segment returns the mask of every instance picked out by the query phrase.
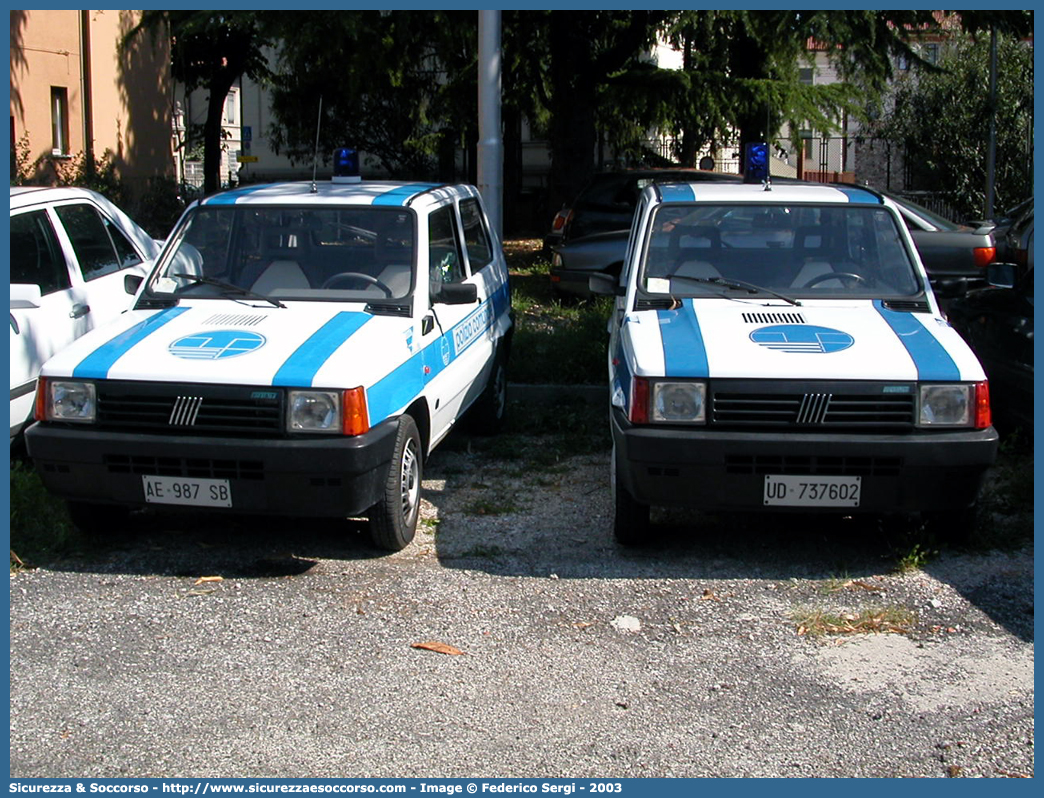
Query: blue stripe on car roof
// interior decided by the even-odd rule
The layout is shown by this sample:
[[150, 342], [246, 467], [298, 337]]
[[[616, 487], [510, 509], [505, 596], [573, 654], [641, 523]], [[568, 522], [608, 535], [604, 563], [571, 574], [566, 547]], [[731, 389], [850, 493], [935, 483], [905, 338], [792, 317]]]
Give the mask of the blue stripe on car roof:
[[166, 309], [129, 328], [96, 349], [79, 363], [73, 370], [73, 377], [95, 379], [106, 379], [109, 370], [119, 358], [155, 331], [187, 310], [187, 308], [175, 307]]
[[223, 192], [210, 196], [204, 200], [204, 204], [211, 205], [229, 205], [234, 204], [238, 199], [264, 189], [269, 188], [277, 184], [267, 183], [265, 184], [258, 184]]
[[694, 191], [691, 186], [684, 184], [660, 184], [659, 189], [664, 202], [691, 202], [696, 199]]
[[883, 199], [878, 195], [866, 190], [855, 188], [841, 187], [835, 187], [848, 198], [849, 202], [856, 203], [860, 203], [883, 204]]
[[380, 195], [374, 199], [372, 204], [377, 205], [390, 205], [401, 206], [414, 196], [430, 189], [438, 187], [441, 184], [421, 183], [410, 183], [390, 190]]

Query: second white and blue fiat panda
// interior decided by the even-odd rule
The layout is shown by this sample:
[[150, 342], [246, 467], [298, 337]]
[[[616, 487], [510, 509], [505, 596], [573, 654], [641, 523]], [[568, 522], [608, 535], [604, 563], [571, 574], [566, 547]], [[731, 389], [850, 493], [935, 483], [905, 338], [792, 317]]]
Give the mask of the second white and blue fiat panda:
[[992, 427], [986, 376], [973, 354], [941, 314], [914, 245], [894, 205], [871, 190], [791, 183], [666, 184], [647, 187], [636, 210], [621, 278], [592, 277], [592, 290], [616, 295], [609, 350], [615, 536], [622, 543], [639, 543], [649, 534], [650, 505], [679, 505], [712, 511], [749, 510], [855, 513], [919, 512], [957, 528], [966, 525], [985, 471], [995, 458], [998, 436]]
[[492, 430], [505, 412], [507, 359], [512, 330], [508, 278], [500, 243], [490, 228], [479, 192], [472, 186], [359, 181], [349, 152], [337, 154], [349, 173], [328, 182], [248, 186], [209, 197], [187, 209], [131, 308], [118, 322], [86, 336], [44, 365], [27, 446], [48, 490], [66, 499], [78, 526], [105, 529], [127, 508], [153, 506], [316, 517], [368, 517], [372, 542], [386, 550], [402, 550], [416, 533], [423, 461], [469, 407], [477, 425]]

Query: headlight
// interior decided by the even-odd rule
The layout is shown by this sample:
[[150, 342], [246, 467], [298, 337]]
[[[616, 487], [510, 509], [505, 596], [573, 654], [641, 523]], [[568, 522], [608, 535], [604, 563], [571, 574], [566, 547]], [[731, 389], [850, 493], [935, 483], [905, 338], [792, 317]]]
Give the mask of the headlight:
[[48, 379], [44, 381], [46, 393], [45, 415], [47, 420], [52, 421], [83, 423], [93, 423], [96, 419], [96, 391], [94, 383]]
[[705, 423], [705, 407], [706, 385], [701, 382], [653, 382], [650, 412], [650, 421], [661, 423]]
[[340, 393], [335, 391], [291, 391], [289, 397], [288, 430], [292, 432], [338, 433], [342, 432]]
[[970, 384], [939, 384], [935, 385], [921, 385], [920, 392], [919, 426], [952, 426], [965, 427], [972, 426], [975, 420], [975, 386]]

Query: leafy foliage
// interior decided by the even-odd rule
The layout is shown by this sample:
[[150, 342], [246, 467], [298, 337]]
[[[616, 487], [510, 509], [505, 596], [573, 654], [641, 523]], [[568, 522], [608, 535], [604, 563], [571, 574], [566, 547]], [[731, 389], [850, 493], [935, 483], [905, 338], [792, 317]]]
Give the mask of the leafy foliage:
[[[979, 216], [983, 212], [986, 182], [985, 155], [990, 125], [989, 80], [989, 37], [955, 42], [941, 60], [942, 69], [931, 73], [913, 74], [901, 81], [896, 89], [893, 108], [882, 123], [881, 134], [904, 147], [913, 189], [945, 191], [951, 203], [965, 218]], [[1033, 49], [1013, 37], [998, 36], [998, 53], [996, 119], [996, 187], [997, 207], [1009, 207], [1032, 193], [1033, 75]]]
[[289, 14], [282, 22], [283, 44], [272, 86], [272, 110], [278, 121], [268, 132], [274, 147], [292, 159], [311, 162], [316, 142], [316, 124], [322, 107], [318, 136], [321, 158], [348, 142], [376, 159], [384, 170], [394, 176], [417, 178], [438, 172], [440, 154], [476, 136], [476, 22], [474, 12], [423, 11], [399, 12], [362, 11], [342, 14]]

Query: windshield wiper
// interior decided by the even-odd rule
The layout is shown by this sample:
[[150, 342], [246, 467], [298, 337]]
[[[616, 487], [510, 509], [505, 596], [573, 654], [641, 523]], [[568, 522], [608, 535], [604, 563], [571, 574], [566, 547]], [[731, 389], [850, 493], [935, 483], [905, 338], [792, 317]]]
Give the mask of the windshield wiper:
[[286, 308], [285, 304], [280, 301], [231, 283], [207, 276], [178, 273], [172, 273], [171, 276], [192, 281], [193, 284], [204, 284], [222, 288], [225, 294], [233, 293], [244, 297], [268, 302], [279, 308]]
[[684, 280], [702, 284], [747, 291], [752, 294], [761, 293], [766, 293], [795, 306], [801, 306], [801, 302], [771, 289], [766, 288], [742, 281], [717, 277], [698, 277], [683, 275], [673, 275], [668, 279], [675, 280]]

